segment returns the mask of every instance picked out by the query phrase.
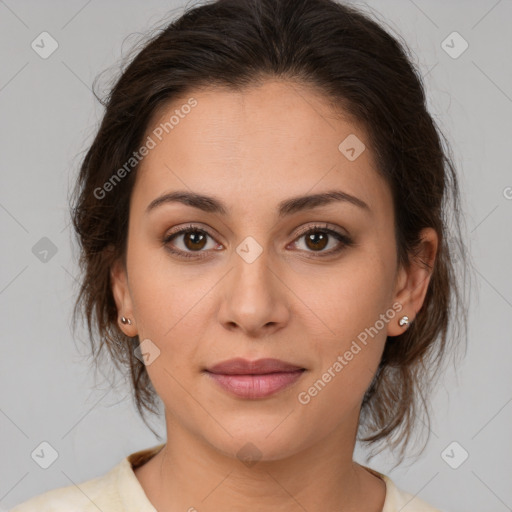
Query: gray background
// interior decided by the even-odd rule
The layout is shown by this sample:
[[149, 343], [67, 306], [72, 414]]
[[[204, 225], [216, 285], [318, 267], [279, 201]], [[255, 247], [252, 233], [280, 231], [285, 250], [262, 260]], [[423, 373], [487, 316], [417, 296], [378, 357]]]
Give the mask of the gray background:
[[[76, 251], [72, 246], [67, 210], [68, 193], [81, 158], [102, 114], [89, 88], [99, 72], [113, 65], [131, 48], [133, 32], [145, 33], [172, 10], [178, 15], [185, 2], [145, 1], [0, 1], [0, 159], [1, 173], [0, 216], [2, 245], [0, 279], [0, 303], [2, 319], [1, 396], [0, 420], [1, 436], [0, 504], [4, 509], [49, 489], [80, 482], [104, 473], [130, 453], [159, 443], [138, 417], [121, 378], [116, 390], [88, 367], [86, 336], [71, 337], [70, 314], [76, 287]], [[459, 363], [449, 366], [433, 397], [434, 413], [429, 444], [420, 457], [394, 469], [392, 456], [386, 452], [372, 461], [373, 467], [390, 475], [399, 486], [448, 511], [512, 511], [512, 440], [512, 385], [510, 375], [512, 348], [512, 244], [510, 224], [512, 217], [512, 179], [510, 156], [512, 128], [511, 1], [461, 1], [377, 0], [355, 4], [380, 13], [390, 30], [405, 37], [425, 78], [431, 111], [450, 140], [459, 170], [466, 211], [467, 243], [471, 245], [476, 272], [472, 295], [467, 356]], [[60, 454], [56, 462], [45, 471], [32, 460], [31, 453], [45, 440]], [[60, 46], [48, 59], [42, 59], [30, 46], [42, 31], [48, 31]], [[470, 44], [458, 58], [452, 58], [440, 45], [455, 30]], [[41, 238], [46, 237], [55, 245], [56, 254], [41, 252]], [[451, 468], [463, 459], [464, 449], [470, 456], [456, 469]], [[165, 436], [163, 423], [153, 425]], [[452, 44], [454, 51], [461, 48], [459, 39]]]

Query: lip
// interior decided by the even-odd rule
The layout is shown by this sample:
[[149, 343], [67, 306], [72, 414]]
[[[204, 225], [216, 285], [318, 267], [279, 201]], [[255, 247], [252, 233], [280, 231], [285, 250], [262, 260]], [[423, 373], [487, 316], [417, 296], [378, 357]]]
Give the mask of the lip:
[[290, 372], [305, 369], [278, 359], [268, 358], [252, 361], [241, 358], [235, 358], [217, 364], [207, 369], [208, 372], [216, 374], [233, 375], [260, 375], [279, 372]]
[[237, 358], [219, 363], [207, 369], [206, 373], [222, 388], [231, 394], [241, 398], [252, 399], [264, 398], [274, 394], [294, 384], [304, 373], [305, 369], [295, 365], [276, 359], [262, 359], [253, 361]]

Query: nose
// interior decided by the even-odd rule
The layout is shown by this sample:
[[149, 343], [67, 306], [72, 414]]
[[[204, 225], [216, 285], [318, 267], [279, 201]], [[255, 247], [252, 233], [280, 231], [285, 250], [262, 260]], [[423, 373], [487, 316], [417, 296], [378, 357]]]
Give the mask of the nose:
[[289, 322], [290, 310], [288, 301], [291, 293], [279, 273], [277, 266], [270, 263], [264, 250], [261, 255], [254, 261], [248, 262], [235, 253], [233, 257], [234, 267], [224, 280], [222, 291], [222, 303], [219, 310], [219, 321], [229, 331], [239, 331], [248, 337], [255, 338], [263, 338], [280, 330]]

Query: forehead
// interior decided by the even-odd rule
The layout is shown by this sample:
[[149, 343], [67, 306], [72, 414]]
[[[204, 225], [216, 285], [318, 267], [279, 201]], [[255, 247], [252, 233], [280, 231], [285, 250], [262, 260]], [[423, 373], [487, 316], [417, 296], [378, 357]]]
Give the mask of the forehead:
[[233, 213], [246, 214], [251, 208], [266, 208], [273, 203], [281, 203], [283, 198], [318, 193], [336, 188], [358, 197], [369, 205], [373, 212], [389, 208], [391, 199], [387, 186], [376, 170], [374, 159], [364, 127], [332, 108], [325, 97], [313, 89], [296, 83], [274, 80], [268, 80], [261, 85], [238, 90], [223, 88], [197, 89], [169, 103], [155, 115], [147, 129], [146, 137], [152, 138], [154, 146], [143, 159], [138, 170], [133, 196], [134, 206], [146, 207], [151, 200], [165, 192], [186, 189], [209, 196], [213, 191], [232, 207]]

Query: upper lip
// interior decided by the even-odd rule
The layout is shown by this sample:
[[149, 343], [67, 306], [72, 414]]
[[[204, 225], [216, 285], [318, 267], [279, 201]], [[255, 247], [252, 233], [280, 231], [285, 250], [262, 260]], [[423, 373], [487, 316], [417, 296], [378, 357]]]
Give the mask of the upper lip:
[[289, 372], [303, 370], [303, 368], [287, 362], [276, 359], [268, 358], [251, 361], [241, 358], [234, 358], [214, 365], [206, 369], [210, 373], [230, 375], [248, 375], [252, 374], [257, 375], [281, 372]]

